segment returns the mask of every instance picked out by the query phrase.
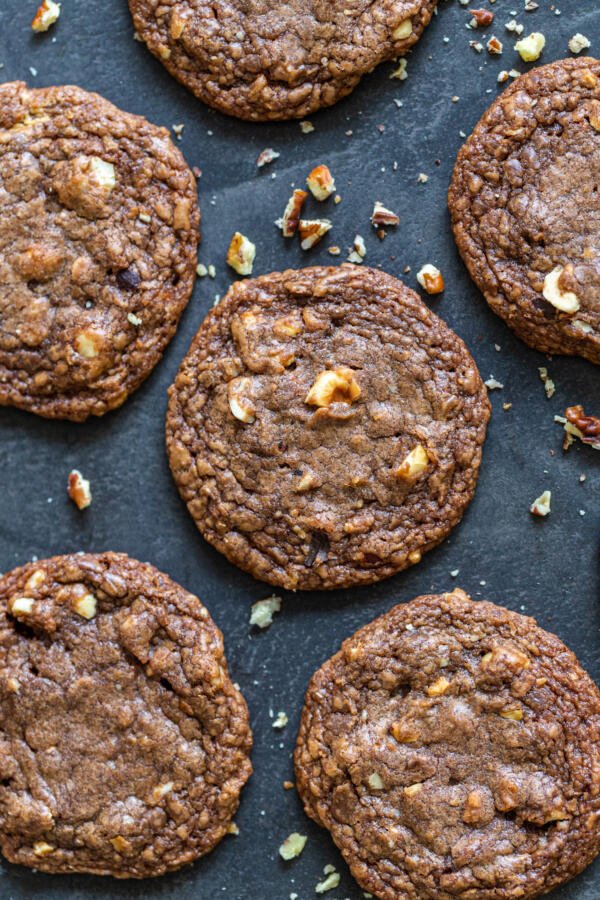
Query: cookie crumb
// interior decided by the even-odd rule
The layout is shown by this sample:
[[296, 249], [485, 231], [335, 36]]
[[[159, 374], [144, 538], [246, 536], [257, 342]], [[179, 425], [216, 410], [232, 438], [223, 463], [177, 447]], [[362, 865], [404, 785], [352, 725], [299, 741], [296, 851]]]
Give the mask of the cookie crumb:
[[307, 842], [307, 837], [296, 832], [294, 832], [286, 838], [279, 848], [279, 854], [284, 860], [289, 861], [300, 856]]
[[549, 515], [551, 511], [551, 491], [546, 490], [530, 505], [530, 512], [534, 515], [540, 517], [545, 517]]
[[280, 597], [273, 595], [272, 596], [259, 601], [252, 605], [249, 623], [251, 626], [255, 626], [261, 629], [266, 629], [272, 624], [274, 614], [280, 612], [282, 601]]

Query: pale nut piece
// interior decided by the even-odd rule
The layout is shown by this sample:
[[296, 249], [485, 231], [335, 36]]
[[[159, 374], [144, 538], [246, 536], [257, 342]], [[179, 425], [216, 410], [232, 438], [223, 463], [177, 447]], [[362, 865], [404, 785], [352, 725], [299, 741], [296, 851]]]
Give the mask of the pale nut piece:
[[596, 131], [600, 132], [600, 100], [592, 100], [590, 104], [588, 115], [589, 122]]
[[9, 610], [10, 614], [16, 617], [27, 616], [33, 612], [34, 602], [35, 602], [33, 598], [23, 596], [15, 598], [9, 603]]
[[110, 839], [110, 843], [117, 852], [122, 853], [126, 852], [130, 850], [132, 845], [127, 839], [120, 835], [118, 835], [115, 837]]
[[296, 832], [294, 832], [287, 837], [279, 848], [279, 853], [282, 858], [287, 861], [291, 860], [299, 856], [302, 852], [307, 841], [307, 837]]
[[326, 200], [335, 190], [335, 182], [331, 172], [327, 165], [322, 164], [314, 168], [307, 177], [307, 185], [315, 198], [320, 201]]
[[315, 246], [332, 227], [331, 221], [327, 219], [321, 219], [317, 220], [300, 220], [299, 225], [299, 231], [301, 239], [301, 246], [303, 250], [307, 250]]
[[92, 501], [92, 497], [89, 480], [85, 479], [80, 471], [74, 469], [69, 473], [67, 491], [69, 497], [75, 504], [79, 510], [85, 509], [91, 505]]
[[241, 276], [251, 275], [256, 254], [256, 246], [249, 239], [239, 232], [236, 232], [232, 238], [228, 250], [226, 260], [227, 264], [232, 268]]
[[425, 449], [421, 444], [417, 444], [406, 456], [394, 472], [395, 476], [411, 485], [429, 468], [430, 464], [429, 457]]
[[334, 370], [326, 370], [320, 373], [315, 380], [304, 401], [308, 405], [320, 407], [326, 407], [333, 403], [353, 403], [361, 396], [361, 390], [355, 379], [353, 370], [347, 367], [340, 367]]
[[175, 11], [173, 11], [170, 21], [169, 30], [170, 35], [173, 40], [179, 40], [187, 27], [187, 21]]
[[167, 795], [173, 791], [174, 786], [174, 782], [171, 781], [157, 786], [152, 790], [149, 802], [152, 805], [157, 805]]
[[253, 402], [248, 397], [251, 387], [251, 379], [243, 376], [231, 380], [227, 386], [228, 401], [230, 409], [234, 417], [243, 423], [250, 424], [255, 421], [256, 408]]
[[75, 349], [79, 356], [89, 360], [98, 357], [100, 350], [100, 337], [96, 333], [89, 331], [82, 331], [77, 336], [75, 340]]
[[292, 237], [298, 229], [302, 210], [305, 201], [308, 195], [305, 190], [296, 189], [288, 201], [282, 217], [276, 221], [276, 225], [281, 229], [284, 237]]
[[33, 573], [28, 579], [25, 586], [27, 590], [32, 591], [36, 589], [45, 581], [46, 575], [44, 571], [40, 569], [33, 572]]
[[414, 784], [404, 787], [403, 792], [405, 796], [410, 797], [414, 796], [419, 793], [423, 787], [423, 783], [414, 783]]
[[368, 779], [368, 783], [369, 787], [373, 790], [383, 790], [385, 786], [383, 780], [379, 774], [375, 772], [372, 772]]
[[419, 741], [419, 735], [415, 729], [411, 727], [409, 723], [401, 720], [392, 724], [390, 727], [390, 732], [394, 738], [399, 743], [413, 743]]
[[530, 505], [530, 512], [534, 515], [541, 517], [545, 517], [549, 515], [551, 511], [551, 491], [546, 490]]
[[91, 179], [98, 185], [107, 192], [112, 191], [116, 184], [116, 178], [115, 169], [112, 163], [106, 161], [99, 157], [93, 156], [90, 160], [90, 166], [89, 171]]
[[544, 280], [543, 293], [544, 298], [553, 306], [560, 311], [565, 313], [572, 314], [579, 310], [580, 304], [576, 294], [571, 291], [565, 291], [561, 289], [560, 279], [565, 269], [561, 266], [557, 266], [550, 272], [546, 276]]
[[82, 596], [75, 599], [72, 604], [73, 610], [84, 619], [89, 620], [93, 619], [97, 613], [97, 601], [95, 596], [91, 593], [87, 593]]
[[440, 676], [437, 680], [427, 687], [426, 692], [429, 697], [434, 697], [443, 696], [447, 692], [451, 685], [450, 681], [443, 676]]
[[515, 51], [519, 53], [523, 61], [528, 62], [536, 61], [540, 56], [545, 46], [545, 36], [541, 33], [537, 32], [533, 32], [529, 35], [516, 42], [514, 46]]
[[399, 225], [400, 220], [398, 215], [378, 201], [376, 200], [371, 217], [371, 222], [374, 227], [379, 227], [386, 226], [395, 227]]
[[431, 264], [424, 264], [416, 275], [418, 282], [428, 294], [433, 295], [438, 294], [443, 292], [445, 288], [444, 280], [442, 274], [439, 269]]
[[399, 41], [407, 39], [413, 32], [413, 21], [409, 18], [400, 23], [394, 30], [392, 33], [392, 38]]
[[291, 314], [276, 320], [273, 326], [273, 331], [276, 336], [285, 338], [290, 337], [294, 337], [301, 333], [304, 327], [301, 317], [297, 314]]
[[280, 157], [280, 153], [276, 151], [272, 148], [265, 148], [259, 155], [257, 159], [256, 164], [257, 168], [261, 168], [271, 163], [276, 159]]
[[33, 851], [36, 856], [40, 857], [44, 857], [49, 855], [54, 852], [54, 847], [48, 843], [44, 841], [38, 841], [33, 844]]
[[54, 0], [43, 0], [39, 7], [32, 22], [32, 30], [38, 33], [46, 32], [58, 19], [61, 11], [59, 3], [54, 2]]
[[500, 711], [500, 716], [505, 719], [517, 721], [523, 721], [523, 710], [518, 707], [512, 707]]

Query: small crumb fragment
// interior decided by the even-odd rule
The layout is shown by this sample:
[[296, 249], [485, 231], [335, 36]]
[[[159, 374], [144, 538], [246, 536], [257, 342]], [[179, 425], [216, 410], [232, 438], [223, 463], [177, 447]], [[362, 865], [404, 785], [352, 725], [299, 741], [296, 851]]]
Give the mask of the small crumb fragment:
[[39, 857], [44, 857], [51, 854], [54, 850], [54, 847], [48, 843], [44, 841], [38, 841], [33, 844], [33, 850], [35, 855]]
[[198, 277], [206, 277], [208, 273], [208, 271], [207, 267], [203, 264], [199, 263], [197, 266], [196, 270]]
[[184, 128], [186, 124], [182, 123], [180, 124], [173, 124], [172, 129], [178, 140], [181, 140]]
[[261, 629], [266, 629], [272, 624], [274, 614], [279, 613], [281, 609], [282, 599], [275, 595], [256, 602], [252, 605], [249, 623], [251, 626], [255, 626]]
[[333, 245], [328, 248], [328, 253], [333, 256], [337, 256], [341, 254], [341, 249], [338, 245]]
[[540, 56], [545, 46], [546, 41], [544, 35], [539, 32], [533, 32], [528, 36], [518, 41], [514, 46], [515, 51], [519, 53], [523, 61], [528, 62], [536, 61]]
[[600, 418], [592, 415], [586, 415], [582, 405], [575, 405], [566, 409], [564, 418], [555, 416], [555, 421], [559, 421], [563, 424], [567, 436], [573, 439], [578, 438], [582, 443], [590, 445], [594, 449], [600, 450]]
[[91, 505], [92, 501], [92, 497], [89, 480], [84, 478], [79, 470], [73, 470], [69, 473], [67, 491], [69, 497], [75, 504], [79, 510], [85, 509]]
[[484, 383], [488, 390], [498, 390], [503, 389], [504, 385], [500, 382], [496, 380], [493, 376], [490, 376]]
[[340, 873], [333, 871], [321, 882], [316, 885], [315, 889], [315, 893], [320, 894], [327, 892], [337, 887], [340, 882]]
[[276, 151], [272, 148], [265, 148], [259, 155], [257, 159], [256, 164], [257, 168], [261, 168], [271, 163], [276, 159], [280, 157], [280, 153]]
[[530, 511], [534, 516], [545, 517], [549, 515], [551, 511], [551, 491], [546, 490], [531, 504]]
[[376, 228], [384, 226], [395, 227], [399, 225], [400, 220], [398, 215], [378, 201], [376, 200], [371, 217], [371, 224]]
[[373, 772], [368, 779], [368, 784], [371, 789], [376, 790], [382, 790], [384, 787], [384, 783], [381, 777], [378, 773]]
[[231, 835], [237, 836], [241, 833], [240, 832], [239, 828], [235, 822], [231, 822], [227, 830], [227, 833]]
[[46, 32], [59, 18], [61, 10], [61, 4], [57, 3], [52, 0], [43, 0], [36, 13], [31, 26], [34, 31], [38, 33]]
[[277, 730], [281, 730], [285, 728], [288, 723], [288, 717], [286, 713], [281, 710], [277, 715], [275, 719], [272, 724], [272, 728]]
[[480, 53], [483, 51], [483, 45], [480, 41], [470, 40], [469, 45], [475, 52]]
[[296, 832], [294, 832], [287, 837], [279, 848], [279, 854], [284, 860], [289, 861], [297, 857], [302, 853], [307, 841], [307, 837]]
[[512, 402], [504, 402], [502, 405], [503, 410], [505, 411], [509, 411], [512, 407]]
[[575, 33], [570, 39], [568, 43], [569, 51], [574, 54], [578, 54], [583, 50], [590, 48], [591, 44], [590, 40], [587, 37], [580, 33]]
[[131, 312], [127, 314], [127, 319], [130, 324], [138, 328], [142, 323], [142, 319], [133, 313]]
[[503, 45], [501, 41], [494, 35], [492, 35], [486, 44], [488, 52], [492, 55], [501, 55], [503, 51]]
[[362, 264], [363, 261], [366, 255], [366, 246], [364, 240], [361, 235], [357, 234], [354, 239], [353, 245], [348, 256], [348, 261], [357, 264]]
[[417, 178], [417, 182], [423, 184], [428, 182], [429, 178], [429, 177], [426, 173], [420, 172]]
[[331, 172], [327, 165], [321, 164], [313, 169], [308, 176], [306, 180], [309, 189], [315, 198], [320, 201], [326, 200], [335, 190], [335, 182]]
[[307, 120], [304, 120], [299, 123], [299, 126], [303, 134], [308, 134], [314, 131], [314, 127], [311, 122]]
[[251, 275], [256, 254], [256, 246], [246, 237], [239, 232], [236, 232], [231, 240], [226, 259], [227, 264], [232, 268], [241, 276]]
[[425, 290], [428, 294], [433, 295], [443, 293], [445, 286], [442, 274], [438, 268], [430, 264], [423, 265], [417, 274], [417, 281]]
[[398, 65], [396, 69], [389, 75], [390, 79], [406, 80], [408, 76], [407, 69], [407, 61], [404, 57], [398, 61]]
[[549, 399], [554, 395], [555, 391], [555, 384], [553, 380], [549, 377], [547, 367], [539, 367], [538, 370], [541, 379], [544, 385], [545, 392], [548, 399]]
[[331, 221], [327, 219], [311, 220], [303, 220], [301, 219], [298, 226], [301, 239], [301, 246], [303, 250], [308, 250], [317, 244], [327, 232], [331, 230], [332, 226]]

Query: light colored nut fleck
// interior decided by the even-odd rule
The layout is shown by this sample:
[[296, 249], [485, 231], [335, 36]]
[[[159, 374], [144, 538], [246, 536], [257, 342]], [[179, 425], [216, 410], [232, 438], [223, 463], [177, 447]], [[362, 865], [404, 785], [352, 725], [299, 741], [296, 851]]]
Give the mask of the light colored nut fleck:
[[232, 268], [240, 275], [251, 275], [256, 254], [256, 247], [250, 240], [239, 232], [236, 232], [232, 238], [228, 250], [226, 260], [227, 264]]
[[401, 720], [390, 725], [390, 732], [396, 741], [400, 743], [413, 743], [419, 740], [419, 733], [406, 721]]
[[305, 399], [306, 404], [319, 407], [326, 407], [335, 402], [341, 402], [350, 404], [356, 401], [361, 395], [361, 390], [355, 379], [353, 370], [347, 367], [340, 367], [334, 370], [327, 370], [320, 372]]
[[327, 232], [331, 231], [332, 225], [331, 221], [327, 219], [309, 220], [303, 220], [301, 219], [298, 226], [301, 239], [301, 246], [303, 250], [308, 250], [317, 244]]
[[92, 497], [89, 480], [84, 478], [79, 470], [72, 470], [69, 474], [67, 492], [69, 497], [76, 505], [80, 511], [90, 506], [92, 502]]
[[82, 596], [75, 599], [72, 604], [74, 611], [79, 615], [87, 620], [93, 619], [97, 613], [97, 601], [95, 596], [91, 593], [87, 593]]
[[592, 100], [590, 104], [589, 109], [588, 116], [590, 123], [595, 130], [600, 132], [600, 100]]
[[100, 339], [98, 335], [90, 331], [82, 331], [77, 336], [75, 340], [75, 350], [80, 356], [86, 359], [94, 359], [99, 355], [100, 347]]
[[57, 3], [52, 0], [43, 0], [36, 13], [31, 26], [36, 33], [45, 32], [56, 22], [60, 15], [60, 3]]
[[256, 602], [252, 606], [249, 624], [258, 628], [265, 629], [272, 624], [274, 614], [280, 612], [282, 599], [275, 595]]
[[406, 80], [408, 76], [407, 67], [407, 60], [403, 58], [398, 61], [397, 67], [390, 75], [390, 79]]
[[285, 728], [288, 723], [288, 715], [283, 711], [279, 711], [275, 719], [272, 724], [272, 728], [276, 730], [281, 730]]
[[47, 842], [43, 841], [38, 841], [33, 844], [33, 851], [36, 856], [40, 857], [44, 857], [49, 855], [53, 852], [55, 848]]
[[12, 615], [17, 617], [30, 615], [32, 613], [34, 605], [34, 599], [27, 597], [18, 597], [10, 601], [9, 610]]
[[315, 893], [320, 894], [327, 892], [339, 886], [340, 880], [340, 875], [337, 871], [329, 872], [326, 878], [315, 886]]
[[555, 392], [555, 384], [553, 380], [549, 377], [548, 371], [546, 367], [539, 367], [538, 370], [541, 379], [544, 385], [545, 392], [549, 400], [553, 396]]
[[292, 237], [298, 229], [302, 209], [308, 194], [305, 190], [296, 189], [288, 201], [283, 216], [275, 223], [282, 231], [284, 237]]
[[228, 825], [227, 833], [236, 836], [240, 834], [240, 832], [239, 828], [235, 822], [231, 822], [229, 826]]
[[172, 792], [174, 785], [172, 781], [159, 785], [158, 785], [152, 790], [151, 795], [150, 801], [151, 805], [155, 805], [159, 803], [163, 797]]
[[540, 56], [545, 46], [545, 36], [541, 33], [533, 31], [530, 35], [518, 41], [514, 46], [515, 51], [519, 53], [523, 61], [528, 62], [536, 61]]
[[261, 168], [268, 164], [272, 162], [276, 159], [280, 157], [280, 153], [276, 151], [272, 148], [265, 148], [259, 155], [256, 162], [257, 167]]
[[139, 327], [142, 323], [142, 319], [133, 313], [131, 311], [127, 316], [128, 322], [135, 327]]
[[423, 787], [423, 783], [415, 783], [408, 786], [403, 789], [405, 796], [411, 797], [416, 795], [421, 791]]
[[19, 693], [21, 687], [20, 683], [17, 679], [13, 677], [9, 677], [6, 682], [7, 688], [11, 693]]
[[551, 511], [551, 491], [546, 490], [530, 505], [530, 512], [534, 515], [542, 517], [545, 517], [549, 515]]
[[326, 200], [335, 190], [335, 183], [332, 174], [327, 165], [321, 164], [313, 169], [307, 177], [307, 184], [311, 192], [316, 199], [320, 201]]
[[118, 835], [115, 837], [110, 839], [110, 843], [116, 851], [120, 853], [124, 853], [130, 850], [132, 845], [127, 839], [120, 835]]
[[400, 220], [398, 215], [386, 207], [380, 202], [376, 200], [371, 217], [371, 222], [374, 227], [388, 226], [395, 227], [399, 225]]
[[563, 312], [571, 314], [575, 312], [580, 308], [580, 304], [576, 294], [571, 291], [566, 291], [562, 290], [560, 280], [565, 270], [562, 266], [557, 266], [550, 272], [546, 276], [544, 280], [543, 293], [544, 298], [556, 308]]
[[445, 288], [444, 279], [439, 269], [431, 264], [424, 264], [417, 274], [417, 280], [421, 286], [425, 289], [428, 294], [433, 295], [443, 292]]
[[450, 681], [443, 676], [440, 676], [437, 680], [427, 687], [426, 691], [429, 697], [436, 697], [444, 695], [447, 692], [451, 685]]
[[574, 54], [578, 54], [583, 50], [588, 49], [591, 45], [591, 43], [587, 37], [580, 33], [576, 33], [569, 39], [568, 46], [569, 50]]
[[291, 860], [299, 856], [302, 852], [307, 841], [307, 837], [296, 832], [294, 832], [286, 838], [279, 848], [279, 853], [282, 858], [287, 861]]
[[315, 129], [312, 123], [308, 120], [304, 120], [299, 123], [300, 130], [304, 134], [308, 134], [314, 131]]
[[90, 175], [97, 184], [107, 192], [109, 192], [116, 186], [116, 177], [114, 165], [96, 156], [92, 156], [90, 160], [90, 167], [89, 169]]
[[496, 36], [492, 35], [486, 44], [488, 51], [491, 55], [501, 55], [503, 51], [503, 47], [502, 43]]
[[368, 779], [368, 784], [371, 789], [376, 790], [381, 790], [384, 788], [384, 784], [383, 780], [379, 774], [375, 772], [372, 772]]
[[170, 18], [169, 30], [171, 38], [177, 40], [181, 37], [185, 30], [187, 25], [186, 20], [175, 11], [173, 11]]
[[500, 716], [503, 718], [516, 721], [523, 721], [523, 710], [518, 707], [512, 707], [500, 711]]
[[278, 337], [294, 337], [301, 333], [303, 329], [303, 323], [299, 315], [293, 313], [276, 320], [273, 326], [273, 332]]
[[32, 591], [38, 588], [45, 580], [47, 574], [42, 570], [40, 569], [33, 572], [26, 582], [26, 590]]
[[314, 489], [320, 486], [321, 482], [315, 474], [311, 472], [306, 472], [300, 479], [294, 489], [298, 493], [304, 493]]
[[256, 406], [248, 396], [251, 388], [251, 379], [248, 377], [239, 377], [231, 380], [227, 386], [228, 400], [230, 409], [235, 418], [242, 422], [250, 424], [255, 421]]
[[417, 444], [406, 456], [394, 472], [395, 476], [411, 484], [419, 478], [422, 473], [426, 471], [430, 464], [428, 455], [425, 449], [421, 444]]
[[400, 23], [394, 30], [392, 33], [392, 38], [395, 40], [403, 40], [409, 37], [413, 32], [413, 25], [412, 20], [409, 18]]

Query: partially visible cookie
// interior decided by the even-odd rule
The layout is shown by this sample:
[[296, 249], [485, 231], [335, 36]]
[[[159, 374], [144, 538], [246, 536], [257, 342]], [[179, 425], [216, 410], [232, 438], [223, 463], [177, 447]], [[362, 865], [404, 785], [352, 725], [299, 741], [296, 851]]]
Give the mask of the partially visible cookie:
[[204, 537], [236, 564], [261, 579], [289, 589], [322, 589], [375, 582], [420, 561], [422, 554], [438, 544], [460, 520], [474, 493], [489, 413], [488, 397], [474, 362], [462, 341], [404, 284], [381, 271], [346, 264], [337, 268], [318, 267], [272, 274], [235, 284], [202, 324], [170, 390], [166, 434], [171, 469], [183, 499]]
[[195, 0], [129, 0], [136, 31], [170, 72], [203, 101], [227, 114], [250, 120], [270, 120], [302, 117], [334, 103], [352, 91], [363, 76], [381, 62], [404, 55], [418, 40], [433, 14], [436, 0], [329, 0], [288, 0], [284, 3], [274, 3], [269, 0], [220, 0], [210, 3]]
[[296, 784], [308, 815], [329, 830], [361, 887], [381, 900], [453, 900], [458, 897], [488, 900], [536, 897], [575, 876], [600, 852], [600, 691], [561, 640], [539, 628], [534, 620], [486, 602], [474, 602], [460, 589], [448, 594], [425, 596], [398, 606], [358, 631], [313, 677], [308, 688], [295, 752]]
[[147, 877], [173, 870], [209, 852], [225, 836], [238, 805], [240, 792], [251, 772], [249, 757], [251, 735], [245, 701], [228, 676], [221, 634], [200, 601], [154, 568], [118, 553], [56, 557], [19, 568], [0, 579], [0, 848], [9, 861], [53, 873], [85, 872], [120, 877]]
[[449, 204], [457, 245], [472, 277], [493, 310], [529, 345], [543, 352], [581, 356], [599, 365], [600, 361], [600, 119], [600, 61], [589, 58], [572, 58], [553, 62], [522, 75], [493, 102], [459, 153], [449, 192]]
[[199, 215], [194, 177], [166, 131], [137, 116], [123, 112], [101, 97], [71, 86], [29, 89], [22, 83], [0, 84], [0, 405], [12, 405], [49, 417], [80, 421], [120, 406], [151, 372], [174, 333], [194, 284]]

